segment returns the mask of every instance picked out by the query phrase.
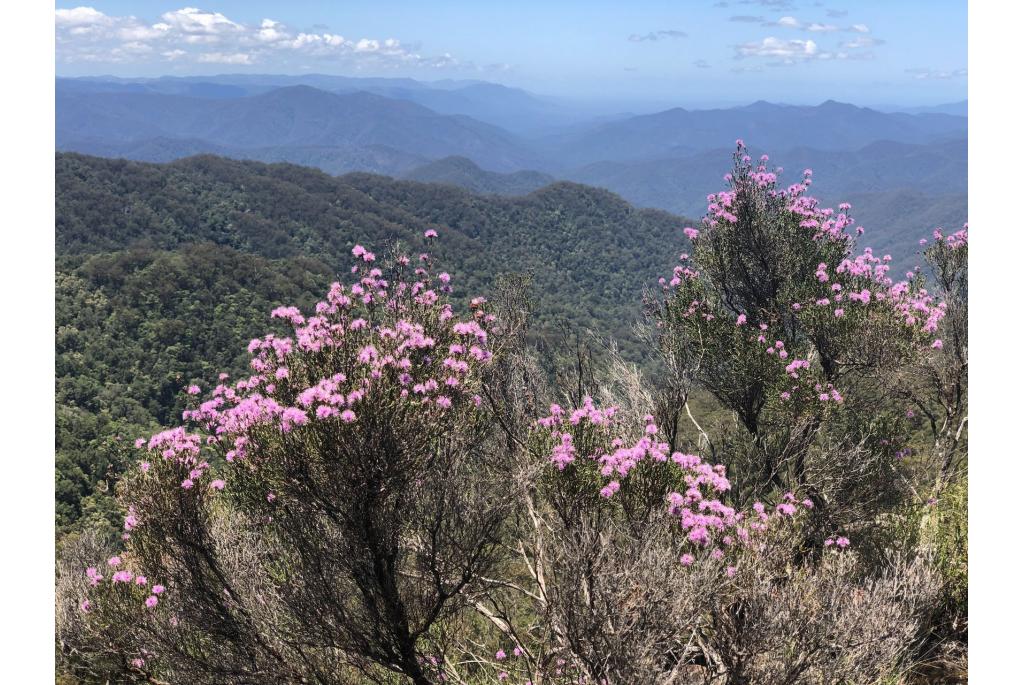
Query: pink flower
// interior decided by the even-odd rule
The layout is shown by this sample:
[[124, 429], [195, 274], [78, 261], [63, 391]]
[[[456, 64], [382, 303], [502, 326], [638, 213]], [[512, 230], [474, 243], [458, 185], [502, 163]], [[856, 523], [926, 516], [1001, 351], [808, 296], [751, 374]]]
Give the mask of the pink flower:
[[694, 556], [692, 554], [686, 553], [680, 557], [680, 563], [684, 566], [689, 566], [693, 564], [695, 560]]
[[198, 395], [201, 391], [198, 385], [192, 385], [188, 386], [187, 393], [190, 395]]
[[688, 239], [692, 240], [699, 236], [699, 231], [691, 227], [684, 228], [684, 233]]
[[741, 314], [737, 317], [736, 325], [739, 326], [746, 324], [747, 318], [745, 314]]
[[504, 660], [507, 656], [505, 651], [503, 649], [499, 649], [496, 653], [495, 655], [495, 659], [499, 661]]
[[158, 598], [154, 595], [150, 595], [145, 601], [145, 606], [149, 608], [155, 607], [158, 603]]
[[223, 490], [226, 484], [224, 480], [220, 479], [215, 479], [210, 484], [210, 488], [218, 491]]
[[158, 584], [152, 587], [151, 592], [156, 595], [162, 594], [165, 590], [165, 586]]
[[140, 465], [140, 470], [144, 473], [148, 472], [150, 468], [150, 464], [147, 462], [142, 462]]
[[842, 549], [850, 545], [849, 539], [845, 537], [838, 537], [835, 541], [836, 546]]
[[423, 234], [425, 238], [434, 238], [438, 236], [438, 233], [433, 229], [428, 229]]
[[726, 571], [726, 575], [731, 578], [735, 576], [737, 570], [735, 566], [729, 566]]
[[356, 421], [356, 415], [351, 409], [345, 409], [340, 415], [341, 420], [346, 423], [350, 423]]
[[518, 646], [513, 649], [513, 656], [518, 657], [522, 656], [524, 652], [523, 651], [521, 647]]
[[115, 567], [121, 564], [123, 562], [119, 556], [113, 556], [109, 558], [107, 563], [112, 567]]
[[92, 608], [91, 602], [87, 599], [80, 604], [80, 608], [83, 613], [89, 613]]
[[937, 339], [932, 343], [931, 348], [934, 349], [939, 350], [943, 349], [943, 344], [941, 339]]

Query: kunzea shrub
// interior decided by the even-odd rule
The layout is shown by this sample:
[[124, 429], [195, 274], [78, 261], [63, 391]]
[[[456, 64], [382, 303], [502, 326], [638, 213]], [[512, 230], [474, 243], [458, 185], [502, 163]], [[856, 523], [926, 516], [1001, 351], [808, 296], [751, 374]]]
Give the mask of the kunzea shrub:
[[145, 457], [120, 488], [126, 515], [123, 553], [89, 570], [81, 608], [97, 635], [125, 656], [120, 677], [178, 682], [346, 682], [344, 673], [399, 673], [418, 683], [437, 682], [446, 660], [437, 628], [450, 618], [456, 602], [491, 565], [506, 506], [495, 483], [493, 425], [480, 400], [480, 388], [493, 353], [492, 316], [482, 298], [472, 300], [470, 316], [460, 319], [449, 300], [450, 276], [432, 272], [429, 255], [395, 257], [382, 269], [372, 253], [357, 245], [354, 283], [335, 283], [311, 316], [286, 306], [271, 315], [291, 325], [291, 336], [267, 335], [249, 343], [253, 375], [230, 383], [225, 374], [201, 403], [199, 386], [188, 388], [198, 404], [184, 413], [190, 427], [174, 428], [137, 442]]
[[756, 166], [738, 140], [733, 171], [725, 177], [729, 189], [708, 196], [708, 212], [699, 228], [685, 228], [693, 253], [684, 253], [670, 280], [662, 280], [663, 295], [648, 302], [664, 349], [687, 378], [714, 396], [735, 418], [735, 429], [722, 428], [717, 447], [729, 467], [734, 505], [789, 490], [802, 492], [814, 502], [819, 540], [875, 518], [879, 507], [897, 502], [904, 493], [894, 470], [909, 446], [908, 398], [890, 387], [899, 371], [936, 355], [943, 345], [937, 333], [948, 306], [925, 290], [925, 275], [911, 271], [906, 281], [896, 282], [888, 275], [890, 256], [875, 257], [870, 248], [855, 256], [855, 236], [861, 234], [844, 202], [836, 212], [806, 195], [813, 173], [806, 169], [802, 181], [783, 188], [764, 155]]
[[[520, 480], [523, 516], [512, 547], [521, 551], [506, 568], [506, 581], [493, 583], [477, 609], [498, 629], [497, 658], [487, 660], [490, 672], [520, 681], [657, 683], [695, 658], [693, 635], [703, 629], [714, 604], [732, 596], [745, 567], [765, 555], [769, 532], [786, 540], [813, 503], [786, 492], [775, 506], [758, 502], [742, 513], [722, 501], [731, 486], [723, 466], [709, 464], [697, 455], [673, 452], [650, 414], [635, 421], [613, 405], [599, 407], [589, 396], [576, 408], [551, 405], [546, 416], [538, 419], [526, 443], [530, 467]], [[517, 658], [505, 659], [512, 647]]]

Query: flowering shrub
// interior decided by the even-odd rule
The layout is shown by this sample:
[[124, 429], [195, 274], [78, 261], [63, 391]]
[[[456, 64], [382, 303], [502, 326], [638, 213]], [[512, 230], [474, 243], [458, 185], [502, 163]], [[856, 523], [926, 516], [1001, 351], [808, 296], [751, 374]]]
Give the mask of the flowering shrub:
[[733, 413], [741, 430], [723, 435], [720, 449], [735, 485], [732, 503], [739, 504], [787, 491], [802, 491], [814, 504], [815, 540], [843, 533], [875, 517], [878, 506], [899, 501], [901, 482], [892, 476], [896, 464], [908, 447], [907, 401], [897, 393], [883, 390], [900, 371], [942, 351], [939, 328], [948, 306], [925, 290], [923, 274], [908, 273], [909, 280], [896, 282], [889, 276], [888, 256], [877, 257], [870, 249], [854, 256], [855, 237], [864, 232], [854, 224], [849, 203], [825, 209], [806, 194], [813, 181], [808, 169], [801, 182], [782, 188], [765, 155], [755, 166], [739, 140], [728, 190], [708, 196], [708, 210], [700, 229], [689, 230], [693, 254], [684, 253], [671, 279], [662, 282], [662, 298], [650, 302], [663, 349], [682, 374]]
[[137, 442], [144, 455], [137, 470], [123, 482], [125, 551], [104, 570], [90, 569], [82, 610], [107, 625], [119, 625], [125, 653], [145, 654], [142, 665], [127, 663], [124, 668], [140, 677], [157, 672], [187, 682], [251, 682], [251, 676], [276, 682], [315, 678], [319, 670], [343, 663], [361, 669], [379, 667], [405, 674], [415, 682], [432, 682], [426, 671], [438, 669], [431, 628], [450, 617], [452, 603], [490, 564], [504, 507], [488, 484], [491, 422], [481, 406], [480, 389], [493, 350], [488, 328], [493, 321], [483, 299], [472, 300], [470, 317], [459, 318], [446, 298], [451, 288], [448, 274], [432, 274], [427, 254], [416, 263], [400, 255], [382, 270], [373, 254], [357, 245], [354, 283], [334, 285], [309, 317], [293, 307], [277, 308], [271, 315], [290, 324], [293, 336], [268, 335], [249, 344], [253, 374], [232, 383], [223, 375], [204, 401], [183, 416], [196, 428], [177, 427]]

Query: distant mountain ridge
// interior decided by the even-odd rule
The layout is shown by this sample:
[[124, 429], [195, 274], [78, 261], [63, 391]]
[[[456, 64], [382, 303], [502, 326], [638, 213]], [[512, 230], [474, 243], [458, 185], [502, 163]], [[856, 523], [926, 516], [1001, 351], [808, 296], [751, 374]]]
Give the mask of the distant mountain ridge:
[[127, 92], [67, 92], [57, 89], [57, 149], [81, 150], [83, 145], [103, 141], [122, 145], [157, 138], [205, 141], [211, 153], [233, 148], [298, 147], [359, 147], [383, 145], [407, 154], [431, 159], [457, 154], [468, 157], [487, 169], [510, 170], [538, 166], [539, 162], [526, 145], [504, 130], [461, 115], [442, 115], [414, 103], [362, 92], [343, 94], [330, 93], [307, 86], [291, 86], [237, 98], [200, 98], [188, 96]]
[[[967, 189], [967, 139], [958, 139], [927, 144], [912, 144], [878, 140], [855, 150], [833, 151], [804, 146], [780, 150], [752, 144], [749, 153], [754, 156], [769, 154], [770, 168], [783, 167], [782, 179], [798, 180], [803, 169], [810, 168], [814, 171], [811, 193], [824, 199], [840, 197], [845, 193], [864, 193], [894, 190], [914, 190], [930, 194], [965, 193]], [[705, 206], [704, 195], [726, 187], [721, 177], [727, 171], [732, 148], [723, 148], [688, 155], [641, 161], [601, 161], [571, 171], [564, 175], [574, 181], [611, 189], [638, 206], [651, 206], [691, 215], [701, 215]]]
[[604, 160], [623, 161], [653, 159], [686, 153], [730, 146], [735, 139], [743, 139], [753, 145], [777, 151], [803, 146], [829, 150], [856, 149], [882, 139], [905, 143], [924, 143], [966, 137], [967, 118], [940, 114], [915, 115], [900, 113], [886, 113], [829, 100], [817, 106], [778, 105], [760, 101], [744, 107], [713, 110], [687, 110], [679, 108], [605, 124], [566, 140], [549, 140], [564, 164], [577, 166]]
[[[421, 160], [431, 161], [450, 156], [466, 157], [484, 169], [502, 172], [529, 170], [561, 174], [591, 163], [639, 161], [685, 156], [730, 146], [737, 137], [775, 152], [803, 146], [826, 150], [854, 150], [878, 141], [925, 144], [966, 137], [966, 118], [944, 114], [887, 113], [832, 101], [816, 106], [777, 105], [762, 101], [730, 109], [690, 110], [675, 108], [656, 113], [566, 124], [565, 114], [555, 105], [521, 90], [485, 83], [455, 83], [435, 88], [411, 79], [357, 79], [325, 76], [295, 77], [225, 77], [139, 80], [57, 79], [57, 140], [59, 149], [98, 152], [103, 145], [145, 159], [137, 148], [146, 140], [158, 138], [205, 141], [207, 152], [244, 157], [233, 149], [276, 148], [278, 157], [306, 163], [308, 156], [285, 153], [281, 148], [318, 146], [355, 152], [360, 147], [380, 145], [412, 158], [404, 169], [398, 160], [371, 170], [408, 171]], [[514, 122], [549, 133], [532, 139], [485, 121]], [[184, 147], [187, 155], [201, 150], [196, 142]], [[336, 157], [327, 169], [347, 168]]]
[[310, 74], [299, 76], [247, 75], [227, 75], [207, 77], [169, 77], [134, 79], [101, 78], [57, 79], [57, 88], [66, 92], [85, 93], [129, 92], [222, 99], [259, 95], [280, 88], [304, 86], [339, 94], [365, 92], [422, 105], [440, 114], [464, 115], [522, 134], [541, 128], [568, 124], [580, 120], [580, 114], [563, 105], [520, 89], [482, 81], [450, 81], [422, 82], [407, 78], [365, 78]]

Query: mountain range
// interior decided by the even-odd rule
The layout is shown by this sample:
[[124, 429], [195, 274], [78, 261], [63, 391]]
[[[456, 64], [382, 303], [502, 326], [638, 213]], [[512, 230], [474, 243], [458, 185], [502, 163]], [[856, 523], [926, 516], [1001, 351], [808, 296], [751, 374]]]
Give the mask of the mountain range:
[[[108, 157], [164, 162], [199, 154], [313, 166], [332, 174], [362, 171], [419, 181], [452, 185], [485, 194], [522, 195], [561, 179], [611, 190], [633, 204], [697, 217], [703, 213], [705, 194], [722, 188], [736, 138], [746, 139], [752, 155], [770, 154], [770, 165], [784, 167], [783, 179], [798, 179], [803, 168], [815, 170], [813, 194], [831, 204], [857, 197], [865, 224], [879, 206], [891, 211], [882, 241], [897, 233], [930, 232], [923, 217], [954, 218], [958, 224], [966, 217], [967, 121], [966, 102], [907, 111], [884, 111], [831, 101], [812, 107], [759, 102], [740, 107], [700, 110], [673, 108], [649, 114], [588, 113], [551, 98], [481, 81], [420, 82], [415, 80], [332, 76], [227, 75], [210, 77], [139, 79], [95, 78], [57, 80], [57, 149]], [[939, 209], [922, 212], [925, 199]], [[913, 246], [900, 239], [901, 249]]]

